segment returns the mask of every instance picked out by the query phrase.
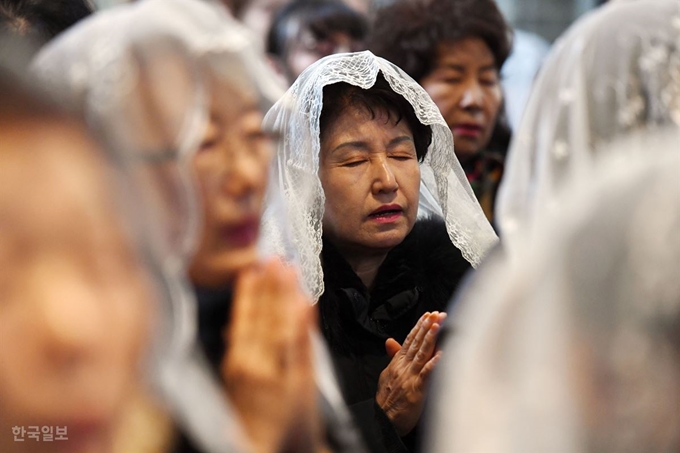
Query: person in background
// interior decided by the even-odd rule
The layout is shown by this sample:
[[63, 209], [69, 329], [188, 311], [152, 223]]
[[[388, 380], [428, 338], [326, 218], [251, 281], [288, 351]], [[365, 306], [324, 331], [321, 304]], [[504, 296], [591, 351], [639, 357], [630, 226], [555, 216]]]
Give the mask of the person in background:
[[296, 0], [285, 7], [277, 14], [268, 33], [266, 50], [278, 72], [282, 74], [290, 85], [311, 64], [328, 55], [338, 53], [359, 51], [364, 49], [364, 40], [368, 31], [368, 22], [366, 18], [338, 0]]
[[89, 15], [94, 11], [87, 0], [0, 0], [0, 34], [17, 35], [30, 38], [41, 44], [47, 42]]
[[399, 66], [425, 88], [439, 108], [453, 134], [456, 154], [487, 217], [492, 221], [496, 194], [503, 174], [505, 155], [510, 137], [503, 108], [503, 94], [500, 82], [500, 72], [511, 49], [511, 31], [494, 1], [490, 0], [400, 0], [380, 9], [376, 14], [372, 31], [367, 42], [368, 49]]

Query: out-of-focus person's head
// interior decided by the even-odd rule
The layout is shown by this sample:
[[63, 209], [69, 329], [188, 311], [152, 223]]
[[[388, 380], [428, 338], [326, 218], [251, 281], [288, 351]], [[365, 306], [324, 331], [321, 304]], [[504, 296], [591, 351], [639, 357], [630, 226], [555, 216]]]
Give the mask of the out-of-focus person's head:
[[408, 73], [426, 89], [438, 106], [454, 135], [456, 154], [463, 163], [478, 152], [488, 147], [497, 125], [503, 98], [500, 82], [500, 70], [511, 49], [511, 32], [494, 0], [400, 0], [377, 11], [372, 33], [368, 41], [368, 48], [375, 53], [391, 61]]
[[570, 174], [591, 169], [595, 158], [613, 141], [641, 131], [652, 131], [666, 127], [680, 128], [680, 84], [677, 76], [680, 72], [680, 4], [674, 0], [649, 0], [643, 1], [612, 1], [594, 10], [574, 23], [554, 45], [535, 81], [533, 90], [511, 148], [496, 208], [496, 218], [508, 245], [512, 242], [511, 237], [530, 229], [536, 220], [550, 212], [562, 210], [555, 202], [555, 195]]
[[[49, 451], [92, 452], [109, 451], [126, 408], [139, 384], [140, 365], [148, 339], [149, 323], [154, 291], [134, 245], [130, 225], [123, 222], [120, 202], [112, 174], [103, 153], [89, 136], [83, 125], [37, 95], [41, 91], [21, 85], [14, 76], [0, 69], [0, 241], [0, 345], [0, 451], [7, 453], [18, 451], [45, 452]], [[25, 436], [29, 426], [40, 426], [39, 438], [66, 426], [68, 441], [39, 442]]]
[[33, 39], [39, 42], [47, 42], [93, 12], [92, 8], [87, 0], [0, 0], [0, 33], [23, 36]]
[[514, 256], [499, 248], [476, 273], [458, 299], [450, 330], [456, 334], [442, 343], [446, 356], [439, 365], [439, 381], [435, 383], [428, 446], [433, 453], [483, 451], [502, 453], [532, 453], [555, 452], [603, 453], [643, 451], [652, 453], [680, 451], [680, 287], [677, 276], [680, 271], [680, 241], [676, 233], [680, 225], [680, 152], [680, 131], [659, 129], [629, 136], [608, 144], [611, 149], [598, 157], [592, 172], [571, 173], [555, 196], [558, 209], [541, 217]]
[[368, 29], [368, 21], [363, 15], [338, 0], [297, 0], [282, 9], [274, 19], [267, 38], [267, 51], [290, 84], [311, 64], [328, 55], [362, 50]]
[[210, 90], [212, 99], [209, 114], [209, 122], [202, 141], [193, 159], [193, 166], [199, 185], [204, 210], [203, 225], [197, 249], [190, 268], [190, 277], [194, 284], [206, 287], [222, 287], [231, 283], [238, 271], [252, 264], [257, 260], [260, 217], [262, 213], [269, 163], [273, 153], [273, 148], [270, 138], [262, 129], [263, 114], [259, 108], [257, 97], [249, 84], [240, 86], [222, 83], [214, 75]]

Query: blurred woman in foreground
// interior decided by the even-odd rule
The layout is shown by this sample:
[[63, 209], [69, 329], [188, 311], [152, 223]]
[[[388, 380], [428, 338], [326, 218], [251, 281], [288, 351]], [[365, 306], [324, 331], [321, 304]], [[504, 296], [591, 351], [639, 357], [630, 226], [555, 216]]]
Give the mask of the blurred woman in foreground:
[[[150, 255], [142, 233], [132, 220], [133, 203], [122, 185], [121, 173], [114, 172], [112, 163], [81, 123], [51, 100], [48, 93], [27, 82], [27, 75], [12, 72], [2, 61], [0, 65], [0, 203], [0, 326], [0, 449], [3, 453], [68, 451], [73, 453], [123, 451], [128, 447], [162, 448], [168, 426], [149, 418], [146, 426], [133, 421], [140, 403], [148, 398], [142, 372], [153, 331], [161, 327], [162, 312], [157, 285], [148, 266]], [[143, 432], [151, 426], [156, 432]]]

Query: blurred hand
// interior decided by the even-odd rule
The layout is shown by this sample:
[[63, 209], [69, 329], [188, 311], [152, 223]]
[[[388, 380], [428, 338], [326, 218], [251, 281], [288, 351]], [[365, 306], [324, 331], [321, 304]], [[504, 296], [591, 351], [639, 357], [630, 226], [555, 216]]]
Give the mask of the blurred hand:
[[435, 312], [424, 314], [409, 334], [401, 346], [395, 339], [387, 339], [386, 344], [386, 351], [393, 359], [380, 375], [376, 397], [376, 401], [391, 421], [400, 437], [408, 434], [416, 425], [423, 411], [427, 384], [433, 369], [441, 356], [441, 352], [435, 352], [436, 339], [441, 325], [447, 314]]
[[227, 333], [228, 349], [222, 364], [222, 373], [228, 393], [239, 414], [248, 434], [258, 453], [272, 453], [284, 450], [297, 451], [315, 451], [320, 438], [317, 403], [317, 388], [314, 381], [312, 346], [309, 333], [314, 323], [314, 308], [299, 288], [296, 273], [276, 260], [272, 260], [241, 273], [237, 279], [232, 308], [232, 319]]

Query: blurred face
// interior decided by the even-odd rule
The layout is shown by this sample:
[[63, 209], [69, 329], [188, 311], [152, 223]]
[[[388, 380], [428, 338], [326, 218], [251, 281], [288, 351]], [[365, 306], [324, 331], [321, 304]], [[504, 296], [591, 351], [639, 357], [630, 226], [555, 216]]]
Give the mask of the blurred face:
[[238, 271], [255, 262], [257, 258], [257, 244], [260, 220], [267, 180], [268, 167], [273, 151], [271, 142], [261, 129], [262, 115], [254, 103], [249, 102], [246, 97], [222, 88], [219, 94], [227, 99], [214, 98], [210, 121], [202, 143], [194, 159], [194, 168], [200, 187], [204, 211], [203, 228], [199, 246], [190, 269], [190, 276], [195, 285], [214, 288], [229, 285]]
[[349, 106], [335, 121], [331, 122], [321, 136], [320, 177], [326, 199], [323, 223], [324, 234], [344, 253], [358, 253], [389, 250], [402, 242], [414, 225], [417, 215], [419, 197], [420, 173], [412, 132], [404, 119], [397, 124], [383, 112], [377, 111], [374, 120], [365, 108]]
[[466, 38], [450, 43], [443, 43], [439, 46], [437, 58], [433, 71], [422, 79], [420, 83], [430, 95], [439, 108], [443, 116], [453, 133], [456, 153], [461, 162], [465, 162], [488, 145], [495, 126], [502, 100], [502, 92], [493, 54], [484, 41], [478, 38]]
[[[0, 125], [0, 289], [0, 436], [0, 450], [4, 453], [18, 451], [109, 452], [115, 428], [138, 380], [138, 369], [146, 340], [148, 312], [152, 295], [149, 283], [116, 213], [103, 163], [79, 128], [69, 123], [44, 120], [39, 123], [24, 120]], [[23, 435], [24, 442], [15, 442], [11, 427], [67, 427], [68, 441], [38, 442]]]
[[285, 64], [289, 83], [292, 84], [305, 69], [315, 62], [326, 56], [339, 53], [359, 51], [363, 49], [363, 43], [342, 32], [336, 32], [324, 39], [317, 39], [311, 31], [307, 30], [302, 30], [297, 39], [291, 39], [290, 46], [287, 52]]

